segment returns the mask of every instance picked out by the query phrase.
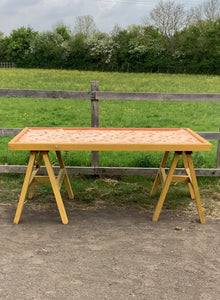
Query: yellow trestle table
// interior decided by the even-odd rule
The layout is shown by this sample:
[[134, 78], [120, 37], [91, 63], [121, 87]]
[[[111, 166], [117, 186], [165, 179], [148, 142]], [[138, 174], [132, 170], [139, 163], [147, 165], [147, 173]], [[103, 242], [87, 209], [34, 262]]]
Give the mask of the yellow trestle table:
[[[8, 146], [9, 150], [21, 150], [30, 151], [30, 156], [23, 185], [13, 223], [18, 224], [28, 189], [29, 189], [28, 199], [33, 197], [36, 184], [42, 182], [50, 182], [52, 187], [59, 211], [63, 224], [67, 224], [68, 220], [60, 192], [61, 184], [64, 181], [70, 200], [74, 197], [62, 156], [61, 151], [163, 151], [164, 153], [161, 163], [152, 188], [151, 195], [155, 194], [160, 182], [162, 189], [153, 217], [153, 221], [157, 221], [159, 217], [163, 204], [171, 182], [184, 182], [188, 184], [191, 198], [196, 200], [199, 217], [201, 223], [205, 223], [198, 186], [192, 159], [192, 151], [207, 151], [211, 150], [211, 144], [193, 131], [187, 128], [54, 128], [28, 127], [23, 129], [20, 133], [9, 142]], [[56, 176], [52, 167], [49, 156], [49, 151], [55, 151], [56, 153], [60, 168], [58, 175]], [[186, 175], [173, 175], [180, 156], [182, 157]], [[165, 166], [170, 152], [174, 152], [173, 158], [168, 173], [165, 172]], [[44, 161], [48, 176], [43, 176], [38, 174], [42, 163]]]

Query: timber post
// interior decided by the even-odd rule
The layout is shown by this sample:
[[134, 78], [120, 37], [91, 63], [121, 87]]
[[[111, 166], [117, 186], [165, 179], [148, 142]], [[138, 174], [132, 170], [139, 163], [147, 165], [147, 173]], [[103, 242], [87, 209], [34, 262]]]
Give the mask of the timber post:
[[[98, 128], [99, 126], [99, 101], [97, 98], [96, 92], [99, 90], [99, 82], [93, 81], [91, 83], [91, 127]], [[99, 167], [99, 152], [97, 151], [92, 151], [92, 167]]]

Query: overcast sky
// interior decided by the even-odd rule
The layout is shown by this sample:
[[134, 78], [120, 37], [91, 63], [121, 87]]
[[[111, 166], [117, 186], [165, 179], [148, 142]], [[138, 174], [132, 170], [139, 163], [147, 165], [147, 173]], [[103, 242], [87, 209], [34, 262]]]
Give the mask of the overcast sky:
[[[142, 24], [142, 21], [157, 4], [158, 0], [0, 0], [0, 31], [4, 33], [4, 35], [9, 35], [13, 29], [17, 29], [22, 26], [26, 27], [29, 26], [35, 30], [40, 31], [52, 30], [58, 23], [62, 23], [70, 27], [71, 31], [74, 27], [76, 16], [92, 15], [99, 31], [110, 32], [116, 24], [126, 29], [128, 25], [135, 24]], [[186, 9], [197, 6], [204, 1], [202, 0], [177, 0], [174, 2], [184, 4]]]

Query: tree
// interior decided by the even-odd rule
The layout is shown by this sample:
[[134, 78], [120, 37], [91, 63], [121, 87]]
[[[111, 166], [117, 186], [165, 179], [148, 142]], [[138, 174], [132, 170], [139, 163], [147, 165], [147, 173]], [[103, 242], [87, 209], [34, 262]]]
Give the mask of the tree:
[[205, 47], [207, 66], [205, 71], [207, 74], [207, 70], [210, 73], [220, 74], [220, 19], [218, 19], [208, 28], [205, 36], [206, 44], [205, 42], [206, 49]]
[[116, 50], [116, 54], [117, 66], [117, 71], [128, 72], [130, 71], [130, 60], [129, 62], [130, 55], [128, 51], [128, 46], [130, 41], [131, 35], [132, 34], [127, 31], [129, 30], [121, 29], [123, 30], [119, 30], [113, 37], [114, 42], [117, 43], [118, 47]]
[[33, 40], [30, 46], [30, 53], [32, 54], [33, 58], [33, 64], [35, 67], [52, 68], [61, 68], [63, 64], [63, 57], [65, 56], [64, 45], [64, 40], [62, 36], [56, 32], [54, 32], [46, 31], [48, 32], [38, 33]]
[[89, 49], [88, 48], [87, 41], [85, 35], [81, 34], [77, 34], [73, 36], [72, 36], [68, 42], [66, 50], [65, 67], [72, 69], [85, 70], [90, 69], [88, 54]]
[[220, 0], [208, 0], [197, 6], [190, 9], [187, 14], [187, 25], [189, 26], [194, 25], [198, 25], [204, 31], [214, 22], [216, 22], [219, 18], [220, 20]]
[[0, 38], [0, 61], [3, 62], [7, 61], [7, 51], [9, 43], [9, 41], [8, 37], [4, 37], [6, 38]]
[[27, 66], [31, 63], [30, 59], [31, 60], [29, 49], [31, 43], [37, 34], [33, 29], [29, 27], [25, 28], [26, 27], [22, 27], [16, 30], [13, 30], [7, 40], [8, 44], [7, 49], [7, 60], [15, 63], [18, 67]]
[[58, 24], [55, 29], [55, 32], [62, 36], [63, 40], [66, 41], [70, 40], [71, 35], [71, 31], [66, 25], [62, 24]]
[[108, 65], [114, 66], [113, 65], [115, 60], [116, 50], [117, 50], [119, 46], [117, 42], [109, 35], [106, 33], [98, 32], [94, 32], [91, 37], [87, 38], [87, 42], [89, 50], [89, 55], [95, 60], [96, 64], [102, 68], [102, 70], [108, 69]]
[[131, 56], [131, 61], [134, 61], [133, 66], [136, 68], [132, 71], [142, 72], [143, 71], [157, 71], [159, 66], [158, 65], [164, 52], [165, 50], [164, 41], [161, 35], [157, 29], [151, 26], [139, 26], [141, 25], [130, 28], [130, 29], [134, 33], [130, 40], [129, 45], [129, 52]]
[[203, 12], [205, 19], [209, 21], [209, 22], [213, 22], [217, 21], [220, 17], [220, 1], [218, 0], [208, 0], [208, 1], [203, 3], [202, 8], [203, 6]]
[[120, 31], [124, 30], [121, 28], [122, 27], [117, 24], [115, 25], [114, 26], [110, 34], [113, 38], [114, 37], [118, 35]]
[[149, 24], [157, 28], [163, 36], [167, 44], [169, 50], [172, 50], [173, 46], [172, 42], [172, 38], [176, 32], [180, 31], [185, 25], [186, 22], [185, 17], [185, 13], [183, 5], [179, 4], [177, 4], [173, 1], [167, 0], [169, 1], [166, 1], [160, 0], [156, 7], [150, 12], [151, 24]]
[[[182, 63], [183, 71], [190, 73], [209, 73], [220, 74], [220, 23], [218, 20], [211, 25], [207, 26], [207, 21], [202, 20], [201, 23], [192, 25], [175, 35], [176, 51], [175, 55], [178, 56], [178, 61]], [[206, 25], [201, 26], [202, 22]]]
[[166, 1], [160, 0], [157, 6], [151, 11], [150, 15], [155, 27], [157, 27], [163, 36], [164, 36], [168, 39], [172, 37], [175, 33], [183, 28], [185, 24], [185, 12], [183, 6], [184, 5], [177, 4], [173, 1]]
[[199, 24], [197, 23], [201, 22], [202, 18], [202, 6], [200, 5], [196, 7], [192, 7], [186, 14], [186, 27], [190, 27], [188, 26]]
[[74, 29], [74, 33], [77, 34], [82, 34], [86, 36], [88, 36], [90, 35], [97, 29], [96, 26], [93, 16], [89, 15], [84, 15], [86, 16], [77, 16], [76, 19]]

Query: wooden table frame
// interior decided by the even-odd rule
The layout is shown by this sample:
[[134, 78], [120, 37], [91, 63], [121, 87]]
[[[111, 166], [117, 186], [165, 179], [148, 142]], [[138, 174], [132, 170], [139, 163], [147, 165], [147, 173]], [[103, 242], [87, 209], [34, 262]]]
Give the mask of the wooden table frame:
[[[166, 151], [164, 155], [161, 163], [151, 191], [151, 195], [154, 195], [156, 192], [160, 181], [162, 185], [162, 190], [157, 204], [153, 218], [153, 221], [157, 221], [159, 217], [163, 204], [171, 182], [181, 182], [188, 183], [189, 191], [190, 191], [191, 199], [196, 199], [197, 208], [201, 224], [205, 224], [205, 219], [202, 208], [199, 190], [195, 173], [192, 157], [192, 152], [188, 151], [184, 152], [176, 151], [173, 158], [168, 174], [165, 173], [165, 166], [169, 155], [169, 151]], [[178, 162], [180, 155], [182, 155], [183, 162], [186, 173], [186, 175], [173, 175]]]
[[[26, 173], [23, 185], [18, 204], [14, 220], [15, 225], [19, 223], [19, 222], [23, 207], [27, 192], [29, 188], [28, 198], [32, 199], [34, 195], [35, 187], [37, 183], [45, 183], [50, 182], [54, 193], [55, 198], [61, 218], [63, 224], [67, 224], [68, 220], [60, 192], [60, 189], [63, 182], [64, 181], [67, 192], [70, 199], [73, 199], [74, 197], [65, 166], [63, 161], [62, 156], [60, 151], [56, 151], [56, 153], [60, 168], [60, 170], [57, 176], [55, 176], [50, 160], [49, 155], [49, 151], [41, 151], [39, 152], [35, 151], [31, 151]], [[38, 175], [43, 160], [44, 160], [46, 169], [49, 176]], [[35, 160], [36, 162], [35, 168], [34, 169]], [[36, 160], [37, 154], [38, 156], [37, 161]]]
[[[52, 187], [55, 198], [61, 218], [63, 224], [67, 224], [68, 220], [60, 192], [61, 185], [64, 182], [69, 198], [73, 199], [74, 197], [62, 156], [61, 151], [78, 150], [107, 151], [163, 151], [165, 152], [159, 168], [151, 191], [151, 195], [155, 195], [160, 182], [162, 186], [161, 192], [153, 217], [153, 221], [157, 221], [159, 217], [163, 204], [171, 182], [183, 182], [188, 184], [190, 194], [191, 198], [196, 200], [197, 208], [201, 224], [205, 224], [205, 220], [202, 208], [200, 196], [192, 158], [192, 151], [198, 151], [200, 150], [207, 151], [211, 150], [211, 144], [194, 132], [189, 129], [185, 129], [187, 134], [191, 135], [197, 142], [189, 144], [182, 144], [178, 143], [168, 144], [154, 144], [142, 141], [138, 144], [132, 143], [107, 143], [101, 142], [70, 143], [60, 144], [55, 141], [52, 143], [18, 143], [19, 139], [28, 132], [29, 128], [25, 128], [22, 132], [17, 135], [9, 144], [9, 150], [30, 150], [30, 156], [24, 181], [19, 200], [14, 220], [15, 225], [19, 223], [26, 195], [29, 189], [28, 199], [33, 198], [36, 184], [41, 183], [50, 182]], [[49, 154], [50, 150], [55, 150], [60, 169], [56, 177], [50, 161]], [[181, 155], [186, 175], [173, 175], [180, 157]], [[165, 172], [165, 167], [170, 151], [175, 152], [168, 173]], [[65, 130], [77, 130], [81, 131], [86, 130], [93, 130], [97, 132], [104, 131], [107, 133], [108, 129], [96, 128], [69, 128]], [[128, 130], [137, 132], [144, 131], [153, 131], [158, 129], [109, 129], [110, 131], [119, 130], [121, 132]], [[43, 176], [38, 174], [43, 161], [44, 161], [48, 176]], [[168, 129], [166, 130], [174, 131], [179, 129]], [[36, 130], [41, 130], [41, 128], [35, 128]], [[161, 129], [163, 131], [167, 129]]]

